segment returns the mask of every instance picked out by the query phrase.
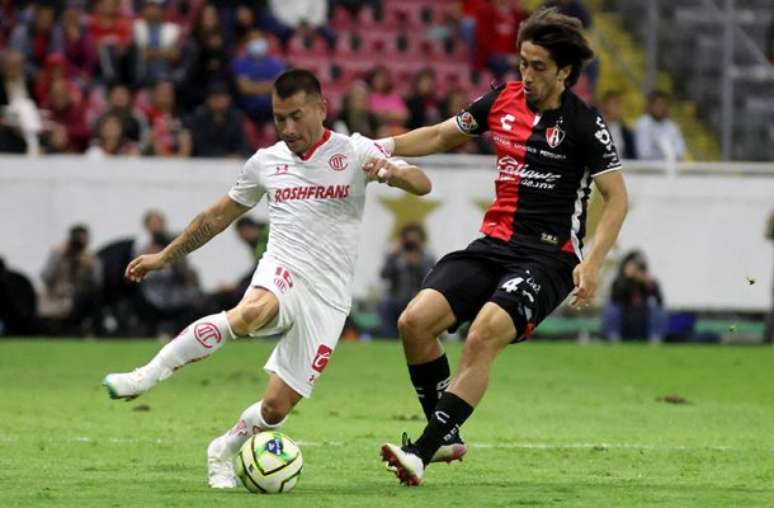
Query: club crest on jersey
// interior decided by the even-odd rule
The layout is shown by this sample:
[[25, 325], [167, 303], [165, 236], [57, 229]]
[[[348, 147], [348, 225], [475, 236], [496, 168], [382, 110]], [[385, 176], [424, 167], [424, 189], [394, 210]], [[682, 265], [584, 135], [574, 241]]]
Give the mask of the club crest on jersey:
[[335, 154], [329, 158], [329, 165], [333, 170], [337, 171], [341, 171], [347, 168], [348, 164], [348, 161], [346, 156], [342, 154]]
[[565, 132], [557, 125], [551, 128], [547, 128], [545, 134], [548, 145], [552, 148], [555, 148], [560, 145], [563, 140], [565, 136]]

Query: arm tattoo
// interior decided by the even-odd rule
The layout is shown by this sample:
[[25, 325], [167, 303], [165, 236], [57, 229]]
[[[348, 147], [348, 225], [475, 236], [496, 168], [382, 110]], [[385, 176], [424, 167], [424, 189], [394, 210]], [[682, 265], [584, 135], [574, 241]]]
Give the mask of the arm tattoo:
[[176, 261], [205, 244], [220, 231], [210, 220], [206, 213], [201, 213], [192, 221], [186, 229], [169, 247], [170, 252], [167, 256], [167, 262], [171, 263]]

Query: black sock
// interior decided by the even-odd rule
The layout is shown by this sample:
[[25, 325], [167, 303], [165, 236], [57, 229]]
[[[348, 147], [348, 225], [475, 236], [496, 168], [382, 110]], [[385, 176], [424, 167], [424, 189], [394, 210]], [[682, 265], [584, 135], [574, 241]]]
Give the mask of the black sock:
[[459, 428], [473, 412], [474, 408], [461, 398], [450, 392], [445, 392], [440, 399], [421, 437], [414, 443], [425, 465], [429, 463], [432, 457], [448, 434], [459, 433]]
[[421, 364], [408, 366], [410, 377], [420, 403], [428, 421], [429, 421], [436, 406], [442, 394], [448, 386], [450, 381], [450, 370], [448, 360], [445, 353], [438, 358], [429, 362]]

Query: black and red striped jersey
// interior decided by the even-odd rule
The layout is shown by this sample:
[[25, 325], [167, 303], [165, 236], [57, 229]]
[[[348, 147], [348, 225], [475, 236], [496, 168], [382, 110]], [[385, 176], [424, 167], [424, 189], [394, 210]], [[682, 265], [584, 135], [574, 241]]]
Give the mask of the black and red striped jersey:
[[522, 81], [510, 81], [494, 89], [457, 114], [456, 125], [463, 134], [475, 136], [490, 131], [496, 152], [498, 175], [495, 182], [496, 199], [485, 214], [481, 230], [485, 235], [518, 244], [523, 241], [533, 245], [543, 245], [548, 250], [560, 250], [580, 256], [585, 228], [586, 211], [592, 177], [622, 168], [611, 136], [600, 114], [568, 90], [562, 94], [560, 108], [539, 114], [531, 109], [525, 98]]

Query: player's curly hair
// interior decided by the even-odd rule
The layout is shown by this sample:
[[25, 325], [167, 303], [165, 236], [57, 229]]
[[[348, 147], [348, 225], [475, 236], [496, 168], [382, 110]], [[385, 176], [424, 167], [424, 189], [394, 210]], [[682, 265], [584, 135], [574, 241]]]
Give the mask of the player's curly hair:
[[520, 49], [523, 42], [529, 41], [548, 50], [560, 69], [570, 64], [572, 69], [565, 81], [566, 86], [570, 87], [576, 83], [585, 63], [592, 58], [594, 54], [583, 33], [583, 25], [579, 19], [559, 13], [556, 8], [544, 8], [535, 12], [520, 25], [518, 36], [518, 48]]

